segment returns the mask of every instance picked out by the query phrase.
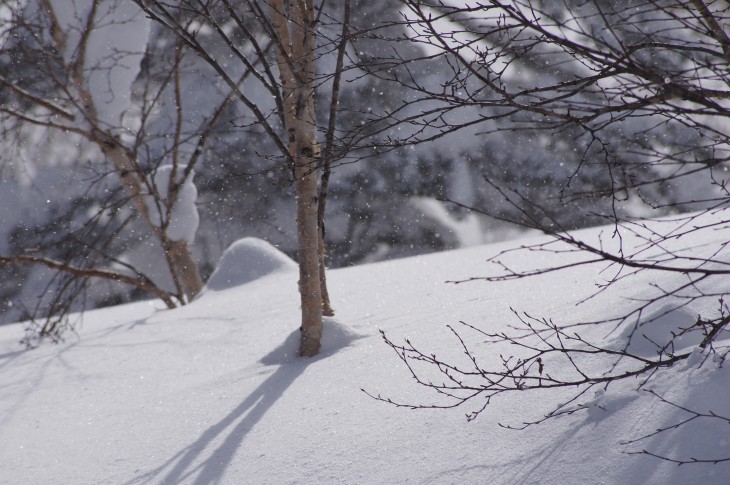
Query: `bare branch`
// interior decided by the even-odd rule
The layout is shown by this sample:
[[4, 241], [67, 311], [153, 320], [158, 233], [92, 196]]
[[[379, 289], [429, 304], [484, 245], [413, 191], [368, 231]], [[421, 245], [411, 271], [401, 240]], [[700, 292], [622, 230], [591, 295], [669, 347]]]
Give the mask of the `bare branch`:
[[141, 289], [161, 299], [166, 304], [168, 308], [174, 308], [177, 306], [169, 293], [165, 292], [158, 287], [147, 277], [141, 273], [137, 273], [136, 277], [101, 269], [89, 269], [79, 268], [69, 264], [38, 256], [0, 256], [0, 264], [36, 264], [45, 266], [49, 268], [88, 278], [96, 277], [124, 283]]

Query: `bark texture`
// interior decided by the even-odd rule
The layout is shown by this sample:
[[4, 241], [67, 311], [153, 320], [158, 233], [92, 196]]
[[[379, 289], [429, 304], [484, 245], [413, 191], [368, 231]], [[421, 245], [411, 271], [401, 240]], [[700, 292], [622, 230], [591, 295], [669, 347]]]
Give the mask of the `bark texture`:
[[298, 253], [300, 272], [299, 286], [302, 312], [300, 356], [312, 356], [318, 354], [323, 327], [323, 304], [320, 280], [319, 232], [318, 219], [318, 186], [317, 163], [320, 156], [316, 135], [314, 69], [315, 53], [314, 8], [312, 0], [295, 0], [286, 5], [283, 0], [276, 0], [271, 2], [272, 12], [272, 22], [277, 40], [277, 58], [282, 88], [285, 126], [287, 146], [293, 167], [297, 200], [297, 213]]

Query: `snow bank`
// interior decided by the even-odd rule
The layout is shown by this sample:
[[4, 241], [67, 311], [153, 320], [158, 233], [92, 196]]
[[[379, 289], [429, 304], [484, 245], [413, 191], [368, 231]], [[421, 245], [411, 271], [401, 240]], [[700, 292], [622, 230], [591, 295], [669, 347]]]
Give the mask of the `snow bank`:
[[235, 242], [225, 250], [220, 259], [216, 269], [208, 281], [204, 290], [218, 291], [245, 284], [273, 273], [295, 271], [298, 267], [296, 263], [283, 253], [269, 243], [260, 239], [248, 237]]
[[[463, 415], [484, 401], [456, 409], [411, 411], [372, 400], [362, 390], [406, 403], [438, 404], [446, 402], [418, 385], [377, 333], [380, 328], [398, 344], [407, 339], [444, 359], [468, 359], [447, 326], [463, 320], [490, 334], [501, 332], [516, 321], [511, 308], [555, 318], [561, 324], [611, 318], [650, 295], [649, 282], [664, 288], [682, 281], [681, 275], [637, 275], [621, 280], [588, 300], [605, 276], [587, 264], [522, 280], [454, 285], [444, 281], [483, 274], [490, 267], [484, 261], [499, 254], [526, 267], [547, 267], [572, 256], [562, 253], [502, 252], [540, 240], [530, 239], [330, 271], [330, 288], [338, 315], [325, 321], [321, 358], [297, 359], [300, 313], [294, 263], [264, 241], [244, 238], [227, 249], [208, 287], [218, 290], [255, 280], [255, 284], [232, 288], [168, 312], [153, 300], [87, 312], [79, 338], [25, 352], [17, 345], [22, 325], [0, 326], [0, 484], [50, 483], [201, 484], [359, 483], [574, 484], [727, 485], [730, 474], [730, 443], [726, 421], [708, 414], [730, 416], [730, 368], [723, 356], [730, 342], [716, 342], [717, 354], [696, 350], [687, 360], [661, 370], [639, 390], [640, 379], [627, 379], [573, 402], [586, 410], [567, 413], [517, 432], [497, 424], [519, 426], [526, 420], [536, 420], [574, 396], [573, 391], [527, 392], [494, 398], [477, 421], [467, 422]], [[660, 342], [656, 329], [676, 329], [718, 307], [709, 297], [706, 306], [656, 305], [643, 315], [655, 321], [638, 327], [630, 349], [650, 354], [656, 350], [643, 335]], [[730, 228], [677, 239], [691, 256], [727, 243]], [[483, 346], [483, 334], [462, 333], [481, 363], [500, 365], [502, 357], [515, 353], [509, 346]], [[623, 326], [606, 337], [604, 328], [578, 330], [590, 337], [612, 339], [605, 344], [625, 344], [628, 334]], [[643, 449], [678, 460], [703, 459], [729, 461], [681, 466], [640, 453]], [[585, 369], [590, 375], [604, 371], [603, 360], [590, 358]], [[573, 372], [558, 360], [545, 363], [550, 372]], [[612, 231], [612, 227], [580, 232], [584, 239]]]
[[433, 198], [414, 196], [409, 199], [409, 203], [426, 217], [433, 222], [435, 226], [445, 229], [448, 233], [452, 234], [459, 247], [473, 246], [487, 242], [487, 235], [482, 227], [478, 215], [474, 213], [468, 213], [461, 221], [450, 214], [443, 203]]

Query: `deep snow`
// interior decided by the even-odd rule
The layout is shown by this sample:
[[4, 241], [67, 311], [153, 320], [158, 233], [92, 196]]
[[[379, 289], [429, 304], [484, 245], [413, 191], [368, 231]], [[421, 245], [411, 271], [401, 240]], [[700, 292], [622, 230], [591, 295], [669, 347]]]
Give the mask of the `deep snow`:
[[[330, 271], [329, 277], [337, 318], [326, 320], [322, 354], [312, 359], [296, 358], [298, 309], [296, 266], [274, 248], [258, 240], [242, 240], [227, 251], [203, 295], [185, 307], [167, 311], [160, 302], [144, 302], [87, 312], [77, 333], [58, 345], [44, 344], [31, 351], [22, 351], [20, 323], [0, 328], [0, 484], [272, 483], [361, 483], [724, 484], [730, 474], [730, 464], [678, 466], [646, 456], [624, 453], [645, 448], [678, 457], [730, 457], [728, 425], [715, 419], [697, 419], [687, 425], [628, 446], [620, 443], [682, 420], [688, 415], [645, 392], [637, 392], [635, 382], [618, 385], [586, 399], [589, 409], [519, 431], [503, 429], [497, 423], [514, 424], [546, 414], [568, 394], [525, 393], [495, 400], [475, 422], [464, 420], [469, 407], [446, 410], [406, 410], [371, 399], [361, 389], [402, 401], [431, 403], [438, 397], [415, 385], [402, 364], [380, 338], [378, 328], [397, 342], [407, 338], [445, 358], [460, 358], [457, 343], [445, 326], [462, 320], [486, 329], [504, 329], [515, 322], [510, 306], [567, 323], [613, 315], [633, 298], [651, 295], [650, 282], [671, 284], [671, 275], [660, 281], [640, 274], [577, 306], [606, 277], [599, 266], [585, 266], [513, 282], [449, 284], [445, 281], [485, 274], [495, 269], [484, 260], [506, 249], [540, 240], [534, 238]], [[729, 371], [699, 354], [657, 375], [651, 388], [680, 405], [730, 416]], [[537, 267], [579, 256], [521, 252], [503, 256], [525, 267]], [[686, 251], [696, 251], [727, 240], [727, 229], [681, 239]], [[692, 307], [664, 316], [659, 308], [655, 325], [668, 328], [704, 309]], [[495, 349], [469, 340], [488, 362]], [[605, 336], [607, 344], [620, 343], [625, 328]], [[582, 232], [585, 238], [597, 238], [601, 228]]]

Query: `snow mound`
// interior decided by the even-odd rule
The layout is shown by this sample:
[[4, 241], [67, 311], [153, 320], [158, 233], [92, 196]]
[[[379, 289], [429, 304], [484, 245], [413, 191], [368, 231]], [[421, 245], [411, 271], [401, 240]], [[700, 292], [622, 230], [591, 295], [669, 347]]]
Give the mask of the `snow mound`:
[[206, 285], [206, 290], [218, 291], [245, 284], [260, 278], [274, 273], [294, 271], [298, 268], [297, 264], [287, 256], [269, 243], [260, 239], [248, 237], [236, 241], [224, 251], [215, 270]]
[[[364, 336], [355, 332], [350, 328], [333, 318], [324, 317], [324, 328], [321, 343], [320, 353], [317, 358], [334, 354], [338, 351], [349, 346], [356, 340]], [[285, 340], [282, 344], [261, 359], [259, 362], [265, 365], [273, 365], [284, 364], [294, 362], [299, 360], [298, 355], [300, 340], [300, 330], [296, 328]]]
[[697, 321], [697, 314], [685, 308], [677, 308], [672, 305], [665, 305], [658, 311], [650, 315], [638, 326], [634, 323], [627, 325], [613, 344], [614, 348], [621, 349], [625, 347], [627, 352], [647, 357], [655, 355], [663, 348], [667, 347], [673, 338], [673, 346], [666, 349], [673, 352], [698, 344], [702, 341], [703, 336], [699, 330], [686, 331]]

